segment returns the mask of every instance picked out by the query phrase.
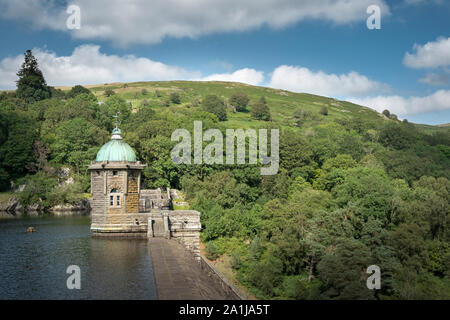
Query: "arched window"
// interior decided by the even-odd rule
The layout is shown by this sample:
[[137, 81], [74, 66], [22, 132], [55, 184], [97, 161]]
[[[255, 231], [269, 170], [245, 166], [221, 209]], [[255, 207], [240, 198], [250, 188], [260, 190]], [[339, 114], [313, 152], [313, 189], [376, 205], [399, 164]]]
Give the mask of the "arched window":
[[111, 195], [114, 194], [118, 194], [119, 192], [116, 188], [112, 188], [110, 192], [110, 200], [109, 198], [110, 206], [113, 207], [120, 207], [121, 205], [121, 196], [119, 195]]

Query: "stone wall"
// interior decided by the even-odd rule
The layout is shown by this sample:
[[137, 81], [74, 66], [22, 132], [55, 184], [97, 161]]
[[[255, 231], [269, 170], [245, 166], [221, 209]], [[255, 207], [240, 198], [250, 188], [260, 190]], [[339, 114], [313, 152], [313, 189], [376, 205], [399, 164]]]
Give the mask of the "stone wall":
[[140, 190], [139, 203], [139, 212], [149, 212], [153, 209], [168, 210], [171, 208], [171, 201], [170, 192], [164, 192], [160, 188], [156, 189], [144, 189]]
[[106, 208], [107, 208], [105, 192], [104, 183], [104, 179], [105, 171], [100, 170], [96, 170], [91, 172], [91, 189], [92, 197], [90, 201], [92, 222], [94, 224], [106, 224]]
[[200, 230], [201, 232], [200, 214], [198, 211], [190, 210], [180, 210], [178, 211], [166, 211], [169, 217], [171, 236], [173, 238], [181, 243], [190, 251], [195, 255], [198, 256], [200, 255]]
[[236, 300], [246, 300], [247, 298], [228, 281], [205, 257], [204, 258], [201, 254], [197, 259], [199, 262], [202, 269], [217, 283], [218, 283], [230, 298]]
[[157, 211], [152, 211], [148, 216], [148, 229], [147, 233], [148, 237], [163, 236], [167, 238], [172, 238], [182, 244], [191, 252], [196, 256], [199, 257], [200, 253], [200, 232], [201, 230], [200, 215], [199, 211], [189, 210], [172, 211], [170, 210], [159, 210]]
[[139, 193], [138, 184], [139, 174], [138, 172], [130, 171], [128, 174], [128, 180], [126, 200], [126, 212], [129, 213], [138, 213], [139, 211]]

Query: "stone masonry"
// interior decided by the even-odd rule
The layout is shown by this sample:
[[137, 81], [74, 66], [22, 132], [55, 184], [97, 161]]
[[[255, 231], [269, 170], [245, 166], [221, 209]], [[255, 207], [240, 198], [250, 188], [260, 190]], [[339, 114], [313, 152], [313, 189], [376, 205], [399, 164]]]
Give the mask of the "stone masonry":
[[115, 161], [105, 161], [101, 162], [92, 162], [88, 168], [91, 173], [91, 191], [92, 195], [91, 206], [91, 230], [94, 236], [146, 238], [161, 237], [172, 238], [182, 244], [198, 257], [200, 253], [200, 213], [192, 210], [184, 210], [176, 211], [170, 210], [172, 206], [172, 197], [177, 194], [174, 190], [161, 191], [161, 189], [149, 190], [140, 189], [141, 172], [145, 165], [139, 162]]

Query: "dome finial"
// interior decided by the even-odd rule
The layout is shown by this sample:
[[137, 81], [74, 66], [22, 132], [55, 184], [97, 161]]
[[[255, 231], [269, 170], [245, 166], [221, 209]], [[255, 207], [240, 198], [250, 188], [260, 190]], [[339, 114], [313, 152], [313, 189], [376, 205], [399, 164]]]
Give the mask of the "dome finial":
[[122, 140], [121, 134], [121, 130], [118, 128], [119, 118], [119, 112], [116, 112], [116, 115], [112, 116], [115, 120], [116, 125], [112, 132], [112, 136], [111, 139], [114, 140]]
[[115, 128], [118, 129], [119, 117], [119, 112], [115, 112], [117, 113], [111, 117], [115, 118], [115, 124], [116, 124]]

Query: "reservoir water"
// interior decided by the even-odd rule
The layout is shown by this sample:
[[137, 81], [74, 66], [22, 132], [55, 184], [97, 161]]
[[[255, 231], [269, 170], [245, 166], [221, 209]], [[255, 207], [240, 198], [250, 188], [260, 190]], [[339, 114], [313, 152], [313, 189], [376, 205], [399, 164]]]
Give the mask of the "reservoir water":
[[[90, 228], [90, 217], [77, 215], [61, 217], [48, 216], [4, 219], [0, 219], [0, 299], [157, 299], [157, 294], [150, 252], [146, 240], [108, 239], [91, 238]], [[72, 265], [80, 266], [81, 275], [81, 289], [75, 289], [69, 290], [66, 283], [69, 276], [66, 272], [67, 268]], [[26, 229], [31, 226], [36, 228], [36, 232], [27, 234]]]

